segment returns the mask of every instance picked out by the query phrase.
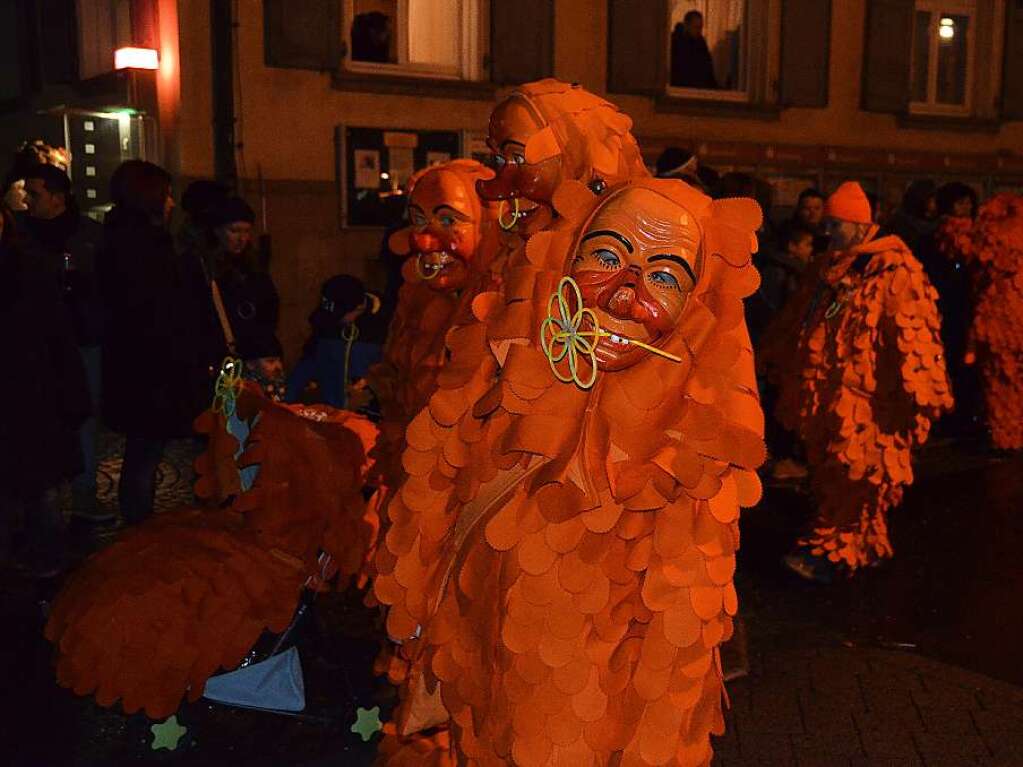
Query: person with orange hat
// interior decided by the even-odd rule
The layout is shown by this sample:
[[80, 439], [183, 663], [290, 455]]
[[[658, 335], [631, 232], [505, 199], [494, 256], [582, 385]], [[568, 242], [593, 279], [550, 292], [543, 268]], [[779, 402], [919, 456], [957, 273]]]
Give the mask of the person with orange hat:
[[785, 558], [785, 565], [803, 577], [828, 583], [838, 571], [851, 575], [894, 554], [887, 530], [887, 512], [899, 504], [905, 487], [912, 483], [911, 450], [927, 440], [931, 423], [954, 406], [941, 343], [937, 293], [907, 246], [897, 236], [878, 237], [867, 196], [857, 182], [844, 182], [826, 201], [826, 223], [830, 238], [830, 254], [803, 320], [800, 336], [796, 396], [798, 433], [806, 447], [812, 487], [818, 507], [811, 531], [799, 540], [795, 551]]

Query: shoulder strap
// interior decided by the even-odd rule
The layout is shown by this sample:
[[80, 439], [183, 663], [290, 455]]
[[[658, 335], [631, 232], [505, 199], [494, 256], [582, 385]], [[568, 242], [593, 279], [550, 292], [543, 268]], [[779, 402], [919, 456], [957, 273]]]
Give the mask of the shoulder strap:
[[224, 307], [221, 294], [216, 280], [212, 279], [210, 282], [213, 302], [218, 316], [229, 352], [233, 355], [237, 355], [237, 350], [235, 337]]

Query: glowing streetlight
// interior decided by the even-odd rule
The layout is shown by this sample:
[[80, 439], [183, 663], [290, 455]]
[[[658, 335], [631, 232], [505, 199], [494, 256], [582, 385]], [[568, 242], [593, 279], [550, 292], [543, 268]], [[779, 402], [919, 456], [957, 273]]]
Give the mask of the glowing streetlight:
[[115, 50], [115, 70], [132, 69], [157, 70], [159, 67], [158, 52], [154, 49], [130, 47], [126, 47]]

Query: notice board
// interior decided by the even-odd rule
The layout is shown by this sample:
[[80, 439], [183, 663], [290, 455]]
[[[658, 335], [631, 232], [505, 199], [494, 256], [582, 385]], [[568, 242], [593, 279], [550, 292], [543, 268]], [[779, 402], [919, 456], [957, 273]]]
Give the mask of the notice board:
[[462, 153], [462, 134], [458, 131], [443, 131], [342, 126], [336, 128], [335, 143], [340, 204], [340, 227], [389, 227], [401, 220], [405, 207], [404, 186], [413, 173], [426, 167], [460, 157]]

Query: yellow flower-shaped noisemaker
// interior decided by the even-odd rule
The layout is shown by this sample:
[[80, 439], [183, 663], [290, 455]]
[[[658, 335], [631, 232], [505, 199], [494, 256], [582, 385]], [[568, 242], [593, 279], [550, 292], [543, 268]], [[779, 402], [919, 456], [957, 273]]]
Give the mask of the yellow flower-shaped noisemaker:
[[228, 357], [223, 360], [215, 386], [213, 404], [212, 408], [214, 412], [222, 414], [225, 418], [229, 418], [234, 414], [237, 396], [240, 390], [242, 381], [242, 361], [236, 358]]
[[[585, 390], [592, 387], [597, 376], [596, 345], [602, 334], [596, 314], [591, 309], [584, 307], [579, 285], [569, 276], [564, 276], [559, 282], [557, 291], [549, 297], [547, 315], [540, 327], [541, 346], [556, 377], [564, 383], [573, 382]], [[589, 374], [584, 378], [580, 375], [579, 362], [580, 354], [590, 366]], [[569, 371], [567, 376], [559, 370], [558, 365], [567, 358]], [[588, 323], [589, 329], [583, 329]]]
[[[566, 275], [559, 281], [557, 291], [549, 297], [547, 316], [541, 324], [540, 331], [541, 346], [556, 377], [564, 383], [574, 382], [583, 389], [592, 388], [597, 374], [596, 346], [600, 338], [610, 338], [619, 343], [634, 345], [671, 361], [681, 363], [683, 358], [640, 341], [619, 336], [601, 328], [597, 316], [593, 310], [584, 306], [579, 286], [572, 277]], [[589, 374], [584, 378], [580, 375], [579, 362], [580, 354], [590, 367]], [[569, 374], [564, 374], [558, 369], [558, 364], [567, 359]]]

